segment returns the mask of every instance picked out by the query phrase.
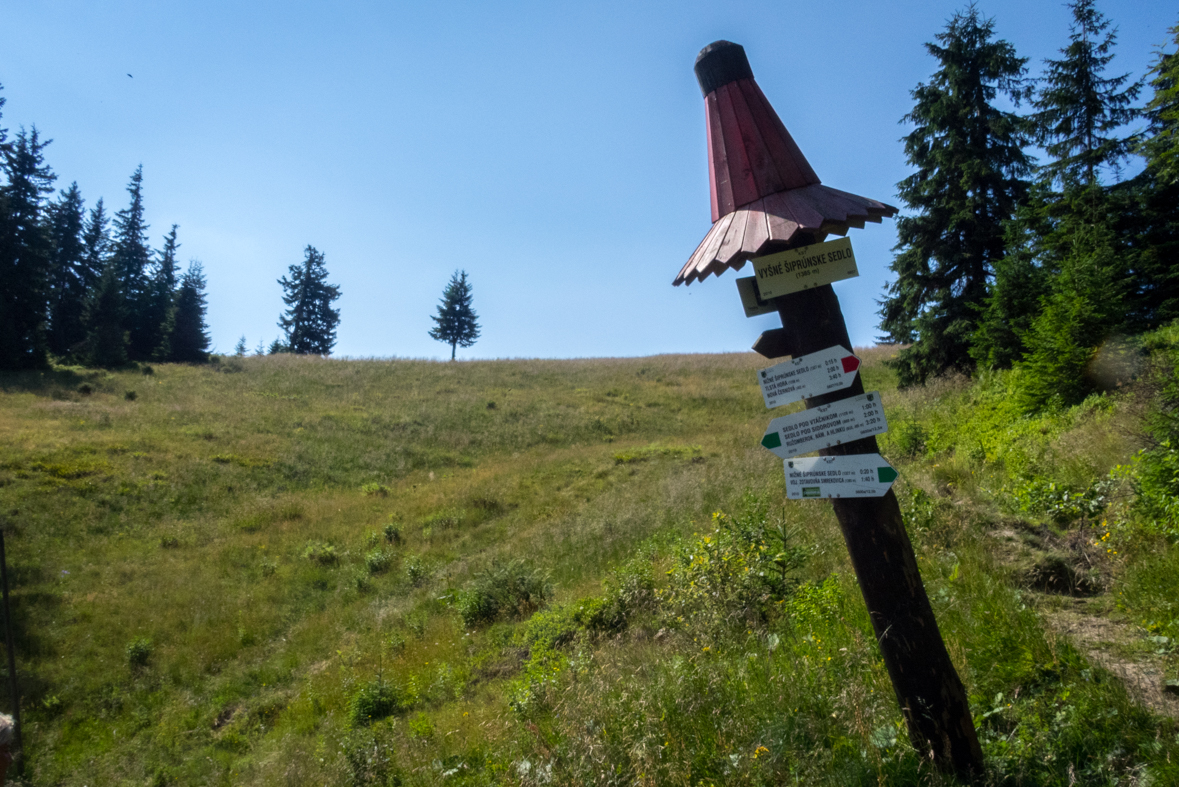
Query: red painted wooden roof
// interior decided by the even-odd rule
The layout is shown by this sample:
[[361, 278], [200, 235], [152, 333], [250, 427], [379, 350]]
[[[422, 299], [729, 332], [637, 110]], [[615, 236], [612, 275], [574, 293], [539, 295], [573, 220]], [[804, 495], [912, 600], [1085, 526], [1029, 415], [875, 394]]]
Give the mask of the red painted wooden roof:
[[867, 220], [879, 223], [883, 217], [896, 215], [896, 207], [824, 186], [753, 78], [742, 47], [720, 40], [703, 49], [697, 60], [696, 70], [705, 98], [712, 217], [714, 225], [673, 282], [688, 284], [729, 268], [740, 269], [746, 260], [765, 252], [767, 245], [781, 246], [800, 231], [820, 238], [829, 233], [844, 235], [850, 227], [862, 228]]

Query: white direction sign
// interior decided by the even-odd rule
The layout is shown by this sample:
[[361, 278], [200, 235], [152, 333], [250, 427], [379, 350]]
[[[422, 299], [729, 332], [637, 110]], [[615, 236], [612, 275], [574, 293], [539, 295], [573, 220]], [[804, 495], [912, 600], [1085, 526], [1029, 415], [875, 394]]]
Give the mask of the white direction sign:
[[764, 300], [822, 285], [858, 276], [858, 271], [849, 239], [843, 238], [793, 249], [752, 259], [760, 297]]
[[787, 495], [789, 499], [862, 497], [882, 497], [899, 475], [879, 454], [861, 454], [856, 455], [788, 459], [784, 461]]
[[816, 450], [882, 433], [888, 430], [879, 392], [871, 392], [774, 419], [770, 423], [761, 444], [784, 460]]
[[855, 378], [861, 361], [849, 351], [841, 346], [837, 346], [783, 362], [759, 371], [759, 382], [766, 406], [771, 409], [821, 394], [843, 389], [851, 385]]

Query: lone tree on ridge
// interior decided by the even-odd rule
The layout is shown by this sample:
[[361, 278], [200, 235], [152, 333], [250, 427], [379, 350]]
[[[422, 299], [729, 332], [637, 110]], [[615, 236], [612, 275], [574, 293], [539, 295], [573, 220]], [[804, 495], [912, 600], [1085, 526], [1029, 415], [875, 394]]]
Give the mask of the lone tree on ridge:
[[477, 315], [471, 308], [472, 290], [465, 271], [456, 271], [446, 287], [438, 308], [438, 314], [431, 317], [437, 325], [429, 331], [430, 337], [451, 345], [452, 351], [451, 361], [455, 360], [456, 347], [461, 346], [465, 348], [473, 345], [480, 335]]
[[336, 341], [336, 328], [340, 320], [340, 310], [331, 308], [331, 303], [340, 297], [340, 287], [326, 283], [328, 275], [324, 255], [312, 246], [308, 245], [305, 250], [305, 259], [302, 264], [290, 265], [289, 278], [284, 276], [279, 282], [284, 290], [283, 301], [289, 307], [282, 315], [278, 326], [286, 333], [285, 351], [297, 354], [312, 354], [329, 355]]

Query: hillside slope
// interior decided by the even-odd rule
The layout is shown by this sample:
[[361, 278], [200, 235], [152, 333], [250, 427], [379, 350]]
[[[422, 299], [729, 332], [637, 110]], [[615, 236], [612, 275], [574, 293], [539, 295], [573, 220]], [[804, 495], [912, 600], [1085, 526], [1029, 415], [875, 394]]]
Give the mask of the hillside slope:
[[[829, 504], [783, 500], [781, 462], [756, 445], [768, 420], [753, 374], [763, 359], [746, 354], [562, 361], [345, 361], [279, 356], [111, 373], [69, 369], [0, 377], [0, 510], [5, 518], [29, 783], [34, 784], [891, 784], [939, 782], [907, 742]], [[881, 349], [865, 352], [865, 386], [883, 390], [891, 428], [881, 448], [902, 473], [897, 488], [944, 637], [971, 696], [994, 784], [1179, 783], [1179, 740], [1166, 712], [1077, 648], [1051, 617], [1085, 599], [1085, 614], [1121, 620], [1120, 664], [1153, 658], [1161, 674], [1174, 678], [1172, 619], [1139, 620], [1164, 608], [1171, 542], [1131, 540], [1115, 555], [1128, 481], [1110, 469], [1129, 463], [1143, 441], [1135, 417], [1142, 397], [1109, 395], [1034, 420], [1005, 409], [1005, 377], [950, 381], [898, 393]]]

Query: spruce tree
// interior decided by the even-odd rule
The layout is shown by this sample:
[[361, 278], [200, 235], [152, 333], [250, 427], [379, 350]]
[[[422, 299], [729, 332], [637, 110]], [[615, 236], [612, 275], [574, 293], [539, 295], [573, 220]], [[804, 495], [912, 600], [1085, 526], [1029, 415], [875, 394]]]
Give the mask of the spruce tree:
[[113, 260], [107, 260], [96, 287], [89, 295], [84, 318], [86, 337], [83, 356], [87, 365], [108, 368], [120, 367], [127, 363], [127, 333], [124, 327], [126, 321], [125, 302], [116, 265]]
[[148, 226], [145, 222], [142, 188], [142, 164], [133, 173], [127, 189], [131, 199], [128, 207], [115, 214], [112, 248], [112, 259], [126, 305], [124, 327], [129, 336], [128, 352], [131, 359], [142, 361], [150, 359], [159, 342], [159, 323], [152, 324], [154, 319], [148, 269], [152, 256], [147, 234]]
[[447, 285], [437, 308], [437, 314], [430, 316], [436, 326], [428, 331], [431, 338], [451, 345], [452, 349], [451, 361], [455, 360], [457, 346], [471, 347], [480, 336], [480, 328], [477, 321], [477, 315], [471, 308], [473, 293], [465, 271], [456, 271]]
[[170, 332], [174, 326], [173, 318], [177, 286], [176, 263], [176, 254], [180, 245], [177, 241], [178, 225], [173, 224], [169, 233], [165, 236], [163, 249], [158, 253], [158, 257], [147, 285], [147, 290], [144, 302], [143, 319], [145, 326], [155, 325], [154, 333], [156, 344], [153, 350], [153, 357], [165, 361], [170, 355]]
[[1148, 127], [1136, 150], [1145, 160], [1145, 169], [1124, 189], [1130, 201], [1128, 205], [1120, 205], [1113, 212], [1124, 220], [1126, 232], [1133, 236], [1133, 273], [1128, 303], [1131, 330], [1138, 331], [1153, 328], [1179, 317], [1179, 249], [1179, 25], [1170, 30], [1174, 52], [1159, 52], [1150, 73], [1153, 96], [1144, 109]]
[[1102, 167], [1117, 169], [1131, 154], [1135, 141], [1133, 137], [1119, 132], [1140, 113], [1132, 104], [1141, 90], [1140, 81], [1127, 85], [1129, 74], [1107, 77], [1104, 73], [1114, 57], [1115, 31], [1109, 30], [1110, 24], [1096, 8], [1094, 0], [1076, 0], [1068, 5], [1073, 17], [1069, 43], [1059, 60], [1047, 59], [1045, 75], [1040, 79], [1042, 86], [1033, 103], [1039, 140], [1051, 158], [1041, 169], [1040, 175], [1067, 194], [1079, 188], [1088, 189], [1098, 184]]
[[202, 363], [208, 360], [208, 350], [210, 341], [205, 320], [206, 314], [205, 280], [202, 265], [194, 260], [190, 264], [186, 272], [182, 275], [177, 293], [172, 328], [170, 335], [170, 360], [177, 362]]
[[51, 192], [55, 176], [44, 161], [43, 151], [50, 141], [41, 139], [35, 126], [28, 132], [20, 129], [3, 166], [8, 181], [0, 189], [0, 368], [32, 368], [46, 364], [46, 332], [51, 242], [45, 215], [44, 197]]
[[1044, 197], [1030, 206], [1024, 219], [1042, 225], [1033, 252], [1047, 284], [1041, 307], [1023, 337], [1024, 359], [1015, 365], [1023, 371], [1023, 403], [1032, 410], [1054, 401], [1066, 406], [1077, 403], [1096, 386], [1087, 369], [1096, 348], [1125, 325], [1135, 276], [1131, 263], [1130, 238], [1110, 230], [1121, 225], [1119, 201], [1103, 183], [1103, 171], [1117, 172], [1135, 145], [1134, 135], [1124, 133], [1124, 126], [1139, 114], [1132, 105], [1141, 83], [1128, 84], [1128, 75], [1106, 77], [1117, 37], [1092, 0], [1076, 0], [1068, 5], [1073, 17], [1069, 43], [1059, 60], [1048, 60], [1034, 116], [1039, 138], [1051, 158], [1039, 173]]
[[62, 192], [58, 201], [51, 205], [48, 212], [51, 241], [49, 327], [49, 350], [57, 356], [63, 357], [78, 349], [85, 338], [85, 329], [82, 318], [87, 295], [96, 282], [89, 274], [84, 236], [85, 210], [79, 188], [75, 181], [68, 190]]
[[967, 370], [973, 366], [970, 349], [991, 274], [1005, 251], [1004, 227], [1026, 192], [1030, 161], [1024, 150], [1031, 130], [1025, 120], [994, 105], [1000, 94], [1017, 104], [1028, 96], [1025, 59], [1017, 56], [1011, 43], [994, 39], [994, 23], [973, 6], [955, 15], [927, 48], [940, 65], [928, 84], [920, 84], [911, 94], [916, 104], [903, 120], [916, 126], [904, 139], [907, 160], [917, 171], [898, 184], [899, 194], [912, 212], [898, 220], [897, 254], [890, 266], [897, 278], [889, 286], [881, 308], [883, 339], [911, 344], [895, 362], [902, 385], [924, 382], [929, 377], [952, 369]]
[[99, 198], [90, 212], [83, 234], [84, 249], [82, 274], [88, 283], [87, 290], [93, 289], [102, 275], [110, 252], [109, 220], [105, 212], [103, 199]]
[[340, 320], [340, 311], [330, 305], [340, 297], [339, 286], [328, 284], [324, 255], [308, 244], [303, 263], [289, 266], [289, 275], [278, 280], [284, 291], [283, 300], [288, 308], [281, 316], [278, 324], [287, 337], [282, 351], [300, 354], [312, 354], [329, 355], [336, 341], [336, 329]]

